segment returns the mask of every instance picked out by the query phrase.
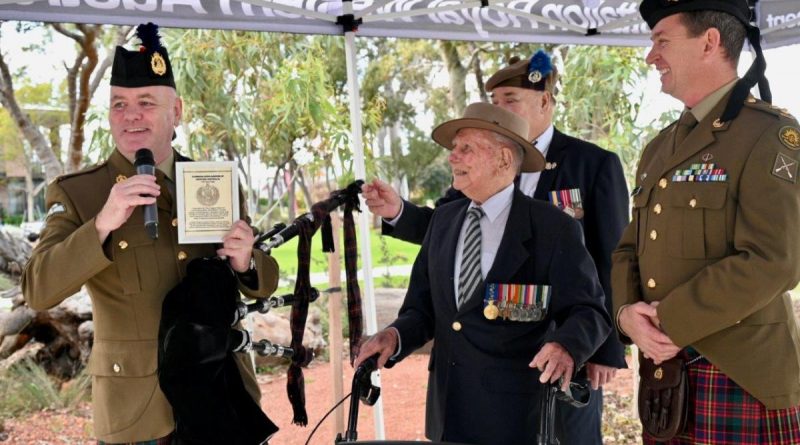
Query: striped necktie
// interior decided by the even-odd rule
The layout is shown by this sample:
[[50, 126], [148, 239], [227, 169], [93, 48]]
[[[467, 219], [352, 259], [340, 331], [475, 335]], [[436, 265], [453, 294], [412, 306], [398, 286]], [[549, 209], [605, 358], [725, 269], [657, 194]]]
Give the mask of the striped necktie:
[[474, 292], [482, 280], [481, 263], [481, 235], [480, 220], [484, 213], [480, 207], [472, 207], [467, 212], [467, 223], [462, 250], [461, 265], [459, 277], [459, 292], [458, 307], [460, 308]]

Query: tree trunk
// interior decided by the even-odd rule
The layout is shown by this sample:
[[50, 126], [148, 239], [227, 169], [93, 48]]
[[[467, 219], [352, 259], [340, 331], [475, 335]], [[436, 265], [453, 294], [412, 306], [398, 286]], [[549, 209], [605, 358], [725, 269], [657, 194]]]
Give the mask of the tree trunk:
[[467, 69], [462, 65], [458, 51], [458, 43], [449, 41], [441, 41], [439, 44], [441, 56], [446, 65], [449, 76], [450, 96], [452, 109], [454, 113], [454, 116], [461, 117], [466, 107], [467, 95], [465, 84]]
[[32, 122], [29, 116], [23, 112], [16, 99], [13, 83], [9, 68], [4, 59], [1, 51], [0, 54], [0, 102], [9, 112], [20, 130], [45, 167], [46, 182], [56, 177], [62, 173], [62, 168], [60, 163], [51, 150], [44, 136], [41, 132]]

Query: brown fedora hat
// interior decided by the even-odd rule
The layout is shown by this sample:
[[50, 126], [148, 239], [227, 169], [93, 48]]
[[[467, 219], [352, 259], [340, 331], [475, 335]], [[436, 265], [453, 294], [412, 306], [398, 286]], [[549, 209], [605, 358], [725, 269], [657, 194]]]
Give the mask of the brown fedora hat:
[[432, 131], [432, 139], [450, 151], [454, 148], [452, 142], [458, 131], [465, 128], [469, 128], [489, 130], [507, 137], [520, 144], [524, 150], [524, 156], [521, 169], [522, 172], [535, 172], [543, 170], [545, 165], [545, 158], [527, 139], [529, 127], [526, 121], [515, 113], [485, 102], [479, 102], [468, 105], [462, 118], [447, 121], [439, 125]]

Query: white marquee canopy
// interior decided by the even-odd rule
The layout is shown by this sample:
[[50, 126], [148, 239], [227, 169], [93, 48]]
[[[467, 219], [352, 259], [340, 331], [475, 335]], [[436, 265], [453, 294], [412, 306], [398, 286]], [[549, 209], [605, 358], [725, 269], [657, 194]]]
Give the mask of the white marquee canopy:
[[[299, 0], [39, 0], [21, 2], [0, 0], [0, 20], [10, 20], [127, 25], [134, 25], [151, 21], [163, 27], [246, 30], [344, 36], [350, 101], [350, 116], [356, 178], [366, 178], [362, 141], [360, 96], [357, 80], [354, 39], [356, 35], [370, 37], [424, 38], [446, 40], [495, 41], [566, 44], [649, 46], [649, 29], [638, 14], [639, 0]], [[756, 21], [761, 30], [763, 49], [800, 43], [800, 0], [756, 0], [754, 8]], [[372, 274], [368, 215], [362, 211], [360, 219], [359, 244], [363, 265], [365, 314], [367, 333], [377, 332]], [[376, 435], [378, 439], [384, 438], [381, 400], [375, 408]]]

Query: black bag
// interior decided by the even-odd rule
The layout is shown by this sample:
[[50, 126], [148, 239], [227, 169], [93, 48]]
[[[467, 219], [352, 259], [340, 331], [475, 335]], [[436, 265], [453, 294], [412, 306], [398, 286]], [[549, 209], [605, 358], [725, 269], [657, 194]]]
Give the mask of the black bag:
[[233, 272], [225, 261], [215, 258], [196, 258], [188, 264], [186, 277], [164, 297], [159, 333], [158, 376], [161, 389], [172, 406], [176, 425], [174, 443], [182, 445], [255, 445], [263, 443], [279, 429], [266, 415], [246, 390], [233, 350], [242, 342], [242, 332], [231, 327], [239, 298], [238, 284]]
[[686, 426], [688, 417], [688, 377], [685, 362], [681, 357], [675, 357], [658, 365], [651, 360], [640, 355], [640, 385], [638, 399], [638, 407], [639, 415], [643, 429], [647, 434], [657, 440], [666, 441], [683, 432]]

